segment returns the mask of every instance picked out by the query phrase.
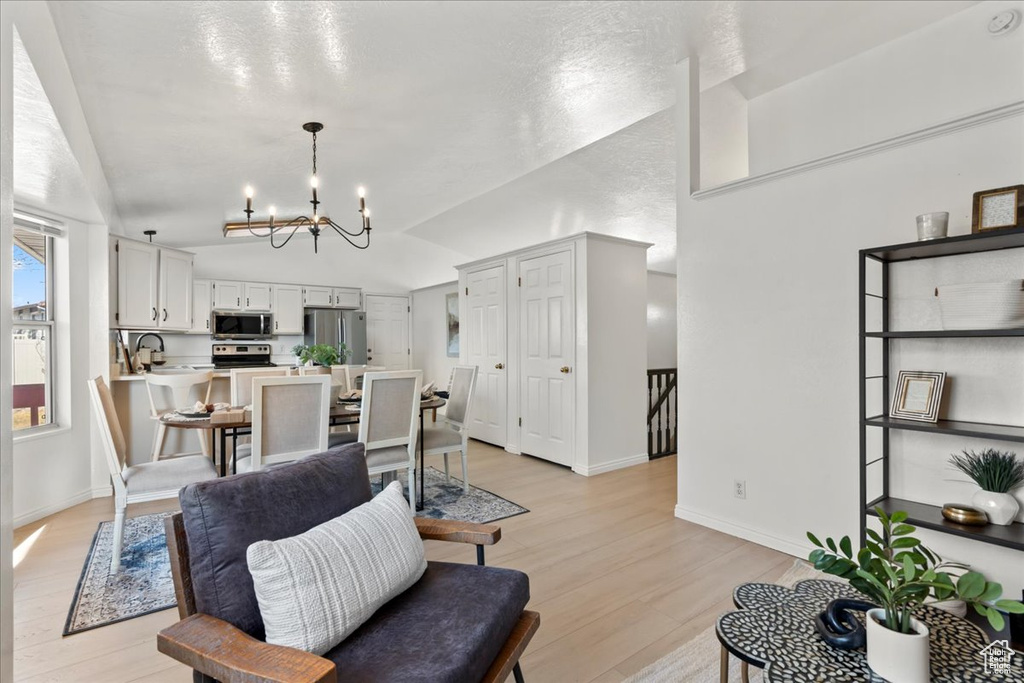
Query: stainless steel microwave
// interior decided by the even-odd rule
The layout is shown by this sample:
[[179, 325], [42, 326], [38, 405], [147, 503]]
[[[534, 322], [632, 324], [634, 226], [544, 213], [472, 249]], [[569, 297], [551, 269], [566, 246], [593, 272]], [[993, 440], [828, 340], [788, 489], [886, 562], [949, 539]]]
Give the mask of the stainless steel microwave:
[[243, 339], [247, 340], [272, 338], [273, 334], [272, 313], [253, 313], [233, 311], [214, 311], [212, 313], [212, 338], [220, 340], [233, 339]]

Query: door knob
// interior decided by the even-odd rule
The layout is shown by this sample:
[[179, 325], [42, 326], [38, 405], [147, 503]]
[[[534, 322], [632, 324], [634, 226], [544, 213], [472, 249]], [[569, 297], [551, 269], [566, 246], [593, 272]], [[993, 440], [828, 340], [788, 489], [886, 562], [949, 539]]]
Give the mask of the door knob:
[[560, 368], [560, 372], [564, 374], [567, 374], [571, 372], [571, 370], [569, 366], [563, 366]]
[[504, 367], [503, 363], [499, 363], [494, 366], [494, 368], [500, 370], [504, 368]]

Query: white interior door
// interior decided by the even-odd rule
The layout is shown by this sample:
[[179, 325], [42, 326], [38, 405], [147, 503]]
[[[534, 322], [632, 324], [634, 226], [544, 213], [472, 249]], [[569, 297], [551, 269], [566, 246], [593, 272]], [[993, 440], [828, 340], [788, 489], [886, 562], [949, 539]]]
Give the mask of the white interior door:
[[385, 367], [388, 371], [409, 369], [410, 356], [409, 333], [409, 297], [399, 296], [366, 295], [367, 354], [367, 365]]
[[506, 292], [505, 267], [500, 265], [488, 269], [467, 274], [467, 320], [461, 322], [460, 336], [466, 346], [466, 363], [479, 367], [471, 414], [470, 435], [474, 438], [504, 447], [507, 443], [507, 383]]
[[520, 441], [522, 452], [565, 465], [572, 465], [572, 438], [574, 403], [574, 340], [573, 336], [574, 310], [571, 271], [571, 252], [567, 251], [519, 262], [520, 290], [520, 407], [521, 420]]

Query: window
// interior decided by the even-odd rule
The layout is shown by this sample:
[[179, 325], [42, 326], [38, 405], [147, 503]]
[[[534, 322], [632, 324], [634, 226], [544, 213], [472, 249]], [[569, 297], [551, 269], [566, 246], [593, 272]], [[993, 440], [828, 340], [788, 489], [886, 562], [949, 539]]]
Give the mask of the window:
[[12, 295], [13, 330], [13, 429], [17, 432], [52, 424], [54, 420], [52, 359], [53, 353], [52, 276], [52, 238], [39, 227], [16, 220], [14, 225], [12, 265], [13, 280]]

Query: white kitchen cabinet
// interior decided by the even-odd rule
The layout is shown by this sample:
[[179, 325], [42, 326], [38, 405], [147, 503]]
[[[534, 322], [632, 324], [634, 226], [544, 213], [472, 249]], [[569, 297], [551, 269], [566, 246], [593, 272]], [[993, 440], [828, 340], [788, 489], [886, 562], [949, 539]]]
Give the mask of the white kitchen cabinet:
[[333, 288], [333, 306], [338, 308], [353, 309], [360, 309], [361, 305], [361, 290], [357, 288]]
[[278, 284], [273, 286], [274, 332], [279, 335], [293, 335], [303, 334], [304, 330], [303, 288], [298, 285], [286, 285]]
[[328, 287], [310, 287], [308, 286], [304, 288], [304, 305], [308, 307], [333, 307], [333, 289]]
[[572, 467], [574, 472], [590, 476], [646, 461], [647, 373], [647, 294], [646, 251], [649, 244], [589, 233], [585, 233], [459, 266], [461, 363], [479, 367], [471, 411], [470, 436], [496, 444], [513, 453], [525, 453]]
[[192, 305], [193, 301], [192, 278], [193, 258], [191, 254], [167, 249], [160, 249], [159, 270], [159, 314], [158, 327], [162, 329], [189, 331], [192, 327]]
[[265, 283], [256, 283], [246, 282], [243, 287], [244, 293], [244, 301], [243, 310], [257, 312], [267, 312], [273, 310], [273, 285]]
[[117, 326], [123, 328], [155, 328], [158, 320], [159, 246], [120, 238], [115, 238], [115, 251], [117, 258], [117, 310], [115, 317]]
[[190, 332], [198, 334], [210, 334], [212, 303], [212, 281], [204, 279], [194, 279], [192, 293], [192, 326]]
[[242, 282], [217, 280], [213, 282], [213, 309], [223, 311], [238, 311], [243, 309], [243, 304], [244, 286]]

